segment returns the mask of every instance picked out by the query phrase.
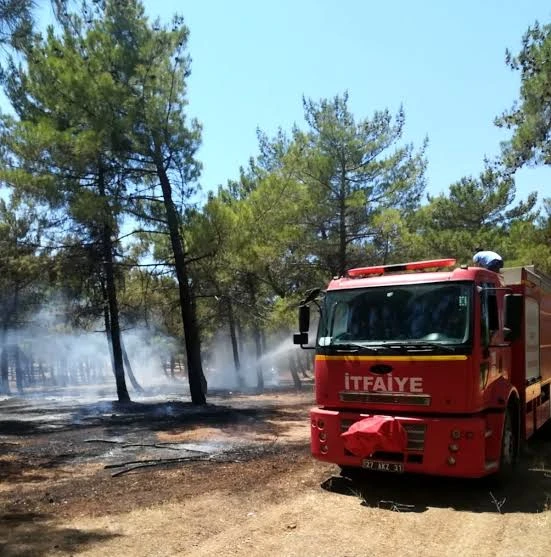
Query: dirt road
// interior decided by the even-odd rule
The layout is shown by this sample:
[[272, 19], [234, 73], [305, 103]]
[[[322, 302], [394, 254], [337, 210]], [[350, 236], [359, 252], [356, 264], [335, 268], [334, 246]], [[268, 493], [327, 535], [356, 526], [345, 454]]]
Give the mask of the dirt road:
[[[0, 402], [0, 555], [7, 557], [43, 555], [122, 556], [327, 556], [353, 557], [368, 556], [550, 556], [551, 543], [551, 443], [539, 440], [529, 445], [518, 480], [508, 487], [495, 490], [488, 482], [469, 482], [406, 476], [370, 475], [353, 481], [340, 477], [338, 467], [311, 460], [308, 447], [310, 394], [276, 393], [257, 397], [221, 398], [200, 413], [184, 404], [163, 402], [123, 409], [108, 404], [31, 406], [25, 401]], [[124, 462], [147, 460], [155, 466], [130, 470], [135, 465], [117, 466]]]

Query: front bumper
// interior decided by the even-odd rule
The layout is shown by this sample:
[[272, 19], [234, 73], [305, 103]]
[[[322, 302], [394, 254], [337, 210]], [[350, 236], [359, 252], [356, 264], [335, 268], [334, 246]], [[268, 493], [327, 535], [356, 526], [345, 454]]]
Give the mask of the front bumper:
[[[421, 417], [393, 416], [403, 426], [407, 433], [407, 448], [401, 453], [375, 453], [368, 457], [370, 461], [401, 463], [400, 469], [406, 472], [446, 476], [475, 478], [485, 476], [495, 471], [495, 465], [488, 465], [486, 458], [486, 439], [488, 430], [485, 417], [481, 415], [464, 417]], [[353, 455], [346, 450], [341, 434], [355, 422], [374, 415], [370, 414], [335, 411], [315, 408], [310, 411], [311, 423], [311, 450], [313, 457], [319, 460], [350, 467], [362, 467], [365, 457]]]

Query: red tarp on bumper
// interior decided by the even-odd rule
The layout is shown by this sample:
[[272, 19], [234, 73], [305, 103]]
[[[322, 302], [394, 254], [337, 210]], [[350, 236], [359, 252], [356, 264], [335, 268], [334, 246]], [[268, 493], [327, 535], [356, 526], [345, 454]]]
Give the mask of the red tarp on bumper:
[[363, 419], [355, 423], [345, 432], [340, 435], [343, 437], [345, 448], [353, 454], [360, 457], [369, 457], [375, 452], [379, 451], [384, 452], [404, 452], [407, 447], [407, 433], [403, 427], [395, 418], [387, 416], [379, 416], [375, 415]]

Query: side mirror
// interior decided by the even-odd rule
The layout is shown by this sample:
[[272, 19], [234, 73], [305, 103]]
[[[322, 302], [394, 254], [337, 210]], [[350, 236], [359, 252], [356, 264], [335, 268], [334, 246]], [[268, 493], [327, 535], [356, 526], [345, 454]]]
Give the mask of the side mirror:
[[307, 345], [309, 340], [308, 335], [308, 333], [295, 333], [293, 336], [293, 344], [304, 346], [302, 345]]
[[523, 304], [523, 296], [519, 294], [506, 294], [504, 297], [504, 337], [506, 341], [513, 341], [520, 337], [522, 328]]
[[307, 305], [300, 305], [299, 308], [299, 333], [308, 333], [309, 329], [310, 319], [310, 307]]
[[[309, 341], [309, 337], [308, 333], [310, 324], [310, 306], [307, 304], [315, 298], [311, 291], [307, 300], [303, 300], [299, 308], [299, 333], [295, 333], [293, 336], [293, 343], [299, 345], [303, 349], [315, 350], [315, 346], [307, 346]], [[319, 294], [319, 289], [315, 289], [316, 295]]]

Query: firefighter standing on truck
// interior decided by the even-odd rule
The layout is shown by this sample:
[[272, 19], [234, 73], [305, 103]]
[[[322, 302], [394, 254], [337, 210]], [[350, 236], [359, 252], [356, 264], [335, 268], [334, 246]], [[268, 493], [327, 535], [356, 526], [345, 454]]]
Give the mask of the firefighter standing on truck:
[[503, 266], [503, 261], [502, 257], [498, 254], [492, 251], [485, 251], [480, 248], [475, 248], [476, 253], [473, 257], [474, 263], [482, 267], [492, 271], [498, 273]]

